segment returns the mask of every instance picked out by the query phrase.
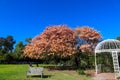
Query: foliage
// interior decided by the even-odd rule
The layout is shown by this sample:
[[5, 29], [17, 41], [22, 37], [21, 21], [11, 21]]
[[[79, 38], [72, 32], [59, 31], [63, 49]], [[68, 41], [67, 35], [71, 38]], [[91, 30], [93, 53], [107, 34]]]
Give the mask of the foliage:
[[30, 44], [32, 39], [33, 38], [26, 38], [25, 41]]
[[[61, 26], [52, 26], [48, 27], [39, 35], [32, 39], [33, 38], [26, 38], [26, 42], [29, 43], [25, 46], [22, 42], [18, 42], [15, 48], [13, 53], [13, 46], [15, 43], [15, 41], [12, 36], [7, 36], [6, 38], [2, 37], [0, 37], [0, 60], [1, 62], [24, 61], [36, 61], [41, 63], [52, 64], [56, 64], [61, 63], [59, 64], [64, 64], [67, 66], [72, 66], [76, 67], [76, 66], [83, 69], [86, 68], [90, 68], [88, 67], [94, 66], [94, 61], [92, 56], [87, 54], [93, 52], [96, 45], [101, 39], [100, 33], [97, 31], [89, 27], [79, 27], [73, 30], [74, 29], [68, 28], [70, 27], [63, 25], [59, 25]], [[25, 59], [23, 56], [23, 52], [26, 57]], [[24, 47], [24, 51], [23, 49]], [[41, 58], [43, 59], [40, 59]]]
[[98, 42], [101, 41], [101, 37], [100, 33], [92, 28], [86, 26], [80, 27], [75, 28], [74, 33], [75, 31], [77, 43], [77, 54], [80, 54], [74, 58], [76, 58], [75, 64], [76, 63], [78, 67], [79, 65], [82, 69], [91, 68], [93, 66], [93, 62], [92, 61], [94, 60], [90, 59], [91, 54], [92, 56], [93, 54], [91, 53], [94, 53], [94, 50]]
[[46, 28], [46, 30], [41, 34], [32, 39], [32, 43], [27, 45], [24, 50], [24, 55], [29, 57], [32, 58], [40, 58], [45, 56], [43, 55], [52, 55], [62, 57], [66, 57], [76, 53], [76, 47], [75, 49], [76, 42], [75, 35], [72, 29], [71, 29], [64, 25], [59, 25], [61, 26], [54, 26]]
[[116, 39], [120, 41], [120, 37], [119, 35]]
[[78, 69], [77, 68], [77, 73], [81, 75], [85, 75], [85, 74], [84, 70]]
[[13, 61], [14, 61], [14, 57], [12, 53], [8, 53], [3, 55], [0, 57], [1, 58], [0, 61], [3, 63], [9, 63]]
[[[101, 64], [101, 71], [104, 72], [113, 72], [114, 68], [113, 70], [113, 66], [112, 55], [110, 53], [104, 52], [106, 53], [97, 54], [97, 65]], [[103, 56], [103, 54], [104, 54], [104, 55]]]
[[14, 50], [14, 58], [17, 60], [23, 59], [23, 50], [24, 46], [23, 41], [22, 43], [21, 41], [17, 43]]
[[0, 37], [0, 62], [2, 62], [6, 63], [4, 62], [8, 63], [12, 61], [14, 56], [13, 56], [12, 52], [13, 54], [13, 47], [15, 43], [15, 41], [13, 37], [14, 36], [7, 36], [6, 38], [2, 37]]
[[13, 36], [7, 36], [6, 38], [2, 37], [0, 37], [0, 51], [2, 51], [2, 53], [12, 52], [14, 44], [15, 44], [15, 39], [14, 41]]
[[[24, 49], [24, 55], [32, 59], [38, 59], [42, 58], [44, 62], [48, 64], [49, 63], [53, 64], [62, 63], [66, 64], [66, 66], [73, 66], [83, 68], [81, 69], [92, 68], [94, 65], [94, 60], [92, 58], [94, 57], [92, 53], [94, 52], [95, 47], [100, 40], [101, 42], [101, 37], [100, 33], [92, 28], [84, 26], [80, 28], [81, 27], [76, 28], [73, 30], [69, 28], [70, 27], [63, 25], [59, 25], [61, 26], [54, 26], [48, 27], [39, 35], [32, 39], [31, 43], [27, 44]], [[91, 52], [91, 55], [87, 55], [90, 54]]]
[[[64, 57], [70, 56], [74, 54], [79, 53], [82, 51], [83, 52], [88, 52], [90, 53], [95, 50], [94, 49], [98, 42], [100, 41], [101, 37], [98, 31], [97, 31], [93, 29], [88, 27], [84, 27], [80, 28], [79, 27], [75, 29], [75, 32], [73, 32], [73, 30], [64, 25], [59, 25], [61, 26], [55, 26], [49, 27], [41, 34], [32, 39], [32, 43], [27, 45], [24, 50], [24, 55], [29, 57], [32, 58], [39, 58], [44, 56], [45, 55], [52, 55]], [[78, 47], [79, 45], [80, 50], [78, 49], [79, 52], [77, 52], [76, 44]]]
[[75, 31], [75, 32], [77, 36], [78, 45], [80, 48], [82, 52], [92, 53], [94, 51], [95, 47], [100, 40], [101, 40], [101, 36], [100, 33], [92, 28], [84, 26], [83, 27], [79, 28], [81, 27], [76, 28]]

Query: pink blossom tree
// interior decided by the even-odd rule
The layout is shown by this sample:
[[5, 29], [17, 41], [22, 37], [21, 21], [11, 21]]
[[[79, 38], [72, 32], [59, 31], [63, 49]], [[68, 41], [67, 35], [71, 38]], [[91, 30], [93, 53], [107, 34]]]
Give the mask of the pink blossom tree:
[[29, 57], [31, 58], [35, 58], [35, 59], [43, 57], [45, 55], [53, 55], [61, 57], [64, 57], [69, 56], [76, 53], [76, 45], [77, 43], [75, 38], [75, 34], [73, 30], [68, 27], [64, 25], [60, 25], [58, 26], [54, 26], [48, 27], [39, 35], [32, 39], [32, 43], [27, 45], [24, 50], [24, 55]]

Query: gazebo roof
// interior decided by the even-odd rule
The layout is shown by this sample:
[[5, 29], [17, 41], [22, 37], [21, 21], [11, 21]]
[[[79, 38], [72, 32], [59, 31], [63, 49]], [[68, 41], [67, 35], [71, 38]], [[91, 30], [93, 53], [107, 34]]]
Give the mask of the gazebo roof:
[[120, 41], [118, 40], [112, 39], [109, 39], [105, 40], [101, 42], [97, 45], [95, 49], [95, 53], [108, 52], [116, 51], [120, 52]]

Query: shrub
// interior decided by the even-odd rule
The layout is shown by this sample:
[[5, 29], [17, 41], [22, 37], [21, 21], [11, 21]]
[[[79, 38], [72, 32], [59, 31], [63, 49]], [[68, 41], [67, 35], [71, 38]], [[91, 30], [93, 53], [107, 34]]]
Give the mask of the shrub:
[[77, 68], [77, 73], [81, 75], [85, 75], [85, 74], [84, 70], [78, 69]]

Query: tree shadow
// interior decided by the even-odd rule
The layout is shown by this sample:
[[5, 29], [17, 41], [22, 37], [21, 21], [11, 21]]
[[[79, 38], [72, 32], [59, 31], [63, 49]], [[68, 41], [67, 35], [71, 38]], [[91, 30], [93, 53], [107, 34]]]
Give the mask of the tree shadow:
[[52, 78], [50, 77], [54, 75], [43, 75], [42, 77], [39, 75], [36, 75], [32, 76], [29, 77], [33, 78]]
[[54, 75], [43, 75], [43, 78], [50, 78]]

